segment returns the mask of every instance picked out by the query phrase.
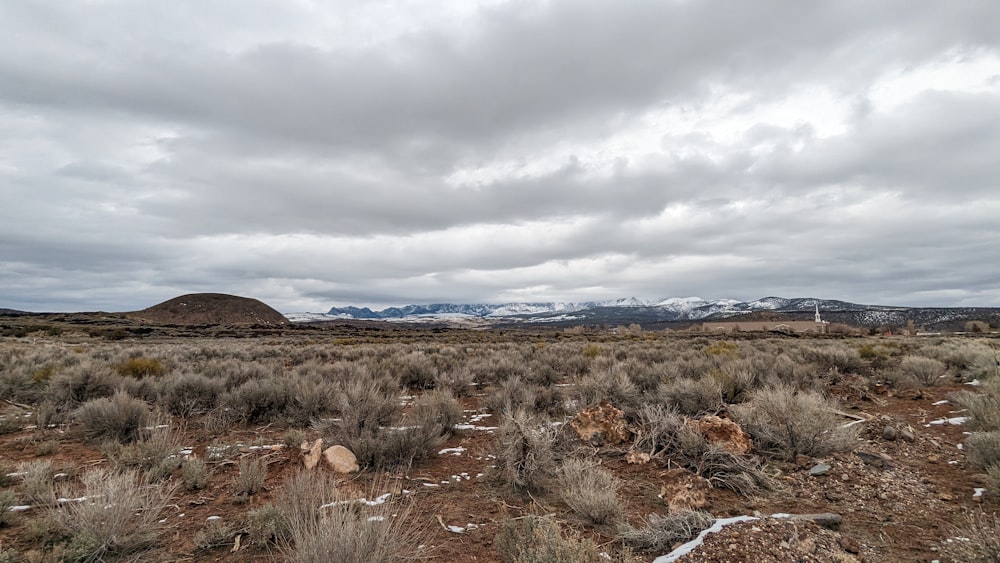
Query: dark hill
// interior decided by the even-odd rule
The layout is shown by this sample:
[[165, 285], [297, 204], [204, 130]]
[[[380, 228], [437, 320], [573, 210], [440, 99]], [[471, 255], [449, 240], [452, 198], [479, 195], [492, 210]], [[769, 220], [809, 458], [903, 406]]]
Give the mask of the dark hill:
[[143, 310], [131, 314], [136, 317], [162, 324], [195, 325], [215, 324], [226, 325], [249, 324], [262, 325], [280, 325], [289, 322], [282, 314], [260, 301], [255, 299], [224, 294], [208, 293], [197, 293], [180, 296]]

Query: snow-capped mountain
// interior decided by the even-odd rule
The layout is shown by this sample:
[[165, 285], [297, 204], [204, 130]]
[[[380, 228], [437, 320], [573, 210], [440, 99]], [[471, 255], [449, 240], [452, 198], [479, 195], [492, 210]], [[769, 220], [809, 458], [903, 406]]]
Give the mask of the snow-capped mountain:
[[[697, 297], [671, 298], [659, 300], [650, 300], [631, 297], [598, 302], [571, 303], [565, 302], [489, 304], [436, 304], [393, 307], [375, 311], [366, 307], [334, 307], [320, 317], [330, 319], [365, 319], [388, 320], [423, 319], [438, 317], [463, 317], [493, 319], [507, 318], [524, 320], [530, 316], [534, 320], [543, 320], [546, 316], [603, 310], [607, 312], [617, 309], [630, 310], [665, 321], [694, 320], [725, 317], [760, 310], [789, 311], [812, 311], [816, 306], [825, 311], [863, 310], [866, 306], [839, 301], [805, 298], [788, 299], [779, 297], [767, 297], [751, 302], [743, 302], [732, 299], [707, 300]], [[305, 318], [304, 314], [292, 314], [291, 318]], [[314, 320], [315, 314], [308, 314], [310, 320]]]

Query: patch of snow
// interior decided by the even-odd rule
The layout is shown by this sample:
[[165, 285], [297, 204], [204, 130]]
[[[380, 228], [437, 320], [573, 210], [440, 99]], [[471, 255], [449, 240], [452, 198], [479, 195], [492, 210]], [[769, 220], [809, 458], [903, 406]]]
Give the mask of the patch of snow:
[[937, 406], [947, 404], [949, 403], [949, 401], [945, 399], [946, 400], [942, 400], [932, 403], [932, 406]]
[[441, 449], [438, 453], [438, 455], [442, 455], [449, 454], [457, 456], [461, 456], [461, 454], [467, 450], [463, 447], [454, 447], [452, 448], [447, 448]]
[[750, 516], [739, 516], [735, 517], [718, 519], [708, 528], [701, 531], [697, 537], [687, 543], [683, 544], [664, 556], [657, 557], [652, 563], [673, 563], [685, 555], [690, 553], [703, 543], [705, 537], [709, 534], [719, 532], [727, 525], [743, 522], [759, 520], [758, 518]]
[[376, 522], [374, 521], [380, 522], [385, 520], [385, 517], [381, 515], [375, 515], [367, 518], [367, 521], [372, 522]]
[[967, 385], [976, 386], [980, 386], [981, 384], [980, 380], [979, 379], [975, 379], [972, 381], [964, 383]]
[[206, 520], [207, 521], [221, 520], [221, 516], [216, 515], [212, 515], [207, 517]]
[[937, 425], [961, 425], [968, 421], [971, 418], [967, 416], [958, 416], [960, 417], [943, 418], [934, 420], [924, 426]]
[[977, 498], [982, 497], [986, 489], [984, 488], [974, 488], [974, 491], [973, 498]]

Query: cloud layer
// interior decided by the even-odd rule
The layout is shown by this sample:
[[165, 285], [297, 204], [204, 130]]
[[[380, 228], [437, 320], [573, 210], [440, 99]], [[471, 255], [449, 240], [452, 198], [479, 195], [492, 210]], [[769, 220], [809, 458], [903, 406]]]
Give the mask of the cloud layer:
[[751, 299], [768, 295], [815, 296], [873, 303], [1000, 306], [1000, 194], [996, 158], [1000, 148], [1000, 3], [897, 0], [735, 3], [718, 0], [634, 1], [335, 2], [182, 0], [157, 6], [116, 0], [88, 3], [9, 1], [0, 8], [0, 192], [0, 306], [32, 310], [130, 310], [193, 291], [221, 291], [260, 298], [282, 311], [322, 311], [333, 305], [564, 300], [682, 296]]

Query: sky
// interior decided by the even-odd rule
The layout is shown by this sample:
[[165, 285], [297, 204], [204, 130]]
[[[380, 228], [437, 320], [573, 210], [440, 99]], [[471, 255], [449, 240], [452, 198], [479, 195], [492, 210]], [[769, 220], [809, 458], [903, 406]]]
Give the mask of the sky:
[[294, 0], [5, 0], [0, 3], [0, 290], [0, 307], [32, 311], [134, 311], [189, 292], [222, 292], [260, 299], [282, 312], [325, 311], [333, 306], [567, 301], [698, 296], [704, 298], [817, 297], [863, 303], [921, 306], [1000, 306], [1000, 2], [989, 0], [778, 0], [320, 1]]

